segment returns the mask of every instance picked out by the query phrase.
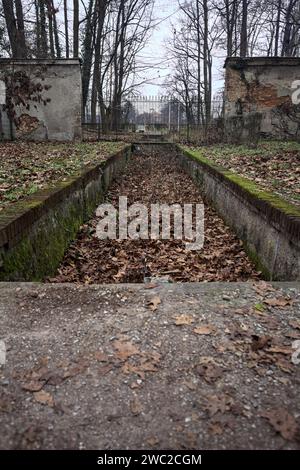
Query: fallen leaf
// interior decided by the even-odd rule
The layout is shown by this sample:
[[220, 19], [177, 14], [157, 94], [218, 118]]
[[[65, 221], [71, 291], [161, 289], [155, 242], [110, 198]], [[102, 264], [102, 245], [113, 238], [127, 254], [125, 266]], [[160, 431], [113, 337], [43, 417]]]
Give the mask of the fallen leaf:
[[156, 311], [159, 304], [161, 304], [161, 300], [160, 297], [156, 296], [153, 297], [153, 298], [149, 300], [148, 304], [149, 308], [153, 311]]
[[32, 392], [36, 392], [40, 391], [43, 387], [45, 385], [46, 381], [44, 381], [32, 380], [32, 381], [22, 384], [22, 389]]
[[108, 362], [108, 358], [107, 354], [106, 354], [102, 351], [96, 351], [94, 354], [95, 359], [100, 362]]
[[36, 392], [33, 394], [36, 401], [44, 405], [47, 405], [53, 408], [54, 402], [53, 398], [51, 394], [45, 391], [41, 390], [41, 391]]
[[224, 413], [230, 411], [234, 403], [234, 402], [233, 398], [228, 395], [224, 394], [220, 394], [218, 395], [211, 395], [206, 398], [206, 403], [204, 407], [205, 410], [208, 411], [210, 417], [214, 416], [217, 412]]
[[291, 305], [292, 301], [292, 300], [287, 298], [281, 297], [277, 298], [275, 298], [265, 299], [263, 301], [264, 303], [270, 306], [279, 307], [284, 307], [288, 305]]
[[275, 291], [275, 290], [272, 285], [264, 281], [259, 281], [259, 282], [254, 284], [253, 287], [253, 288], [259, 295], [263, 295], [267, 292], [270, 292]]
[[278, 353], [286, 355], [288, 355], [292, 354], [293, 351], [292, 348], [286, 347], [274, 346], [269, 348], [265, 351], [272, 353]]
[[143, 353], [144, 357], [140, 358], [139, 362], [135, 364], [126, 361], [122, 368], [122, 372], [125, 374], [136, 373], [141, 379], [145, 380], [146, 372], [157, 372], [157, 367], [160, 360], [160, 354], [155, 352], [149, 353]]
[[146, 440], [147, 444], [149, 444], [149, 446], [153, 447], [159, 444], [160, 440], [155, 437], [151, 437]]
[[252, 340], [251, 349], [254, 351], [256, 351], [263, 348], [270, 343], [271, 339], [271, 337], [266, 335], [262, 336], [252, 335]]
[[296, 329], [299, 329], [300, 331], [300, 320], [290, 320], [289, 323], [290, 326]]
[[295, 418], [285, 409], [281, 407], [272, 409], [262, 412], [261, 415], [264, 418], [266, 418], [275, 430], [280, 433], [283, 438], [287, 440], [293, 440], [297, 434], [298, 428]]
[[139, 350], [133, 343], [129, 341], [115, 340], [113, 343], [113, 347], [117, 350], [116, 354], [115, 354], [118, 359], [125, 360], [134, 355], [140, 354]]
[[61, 384], [65, 379], [66, 381], [66, 377], [62, 377], [61, 375], [57, 374], [52, 374], [47, 381], [47, 384], [50, 385], [56, 386]]
[[213, 422], [209, 424], [208, 429], [209, 433], [215, 435], [219, 435], [223, 434], [223, 428], [219, 422]]
[[178, 326], [185, 325], [189, 325], [194, 322], [194, 320], [192, 316], [184, 314], [183, 314], [175, 317], [175, 324]]
[[197, 384], [196, 384], [192, 381], [184, 381], [184, 385], [186, 385], [190, 390], [195, 391], [197, 388]]
[[209, 325], [204, 325], [194, 328], [193, 332], [199, 335], [209, 335], [216, 331], [213, 325], [211, 325], [207, 324]]
[[200, 376], [202, 376], [207, 383], [211, 383], [215, 382], [218, 378], [220, 378], [222, 374], [222, 370], [220, 367], [213, 364], [205, 364], [197, 366], [197, 371]]
[[140, 414], [143, 410], [142, 406], [138, 398], [135, 398], [130, 404], [130, 409], [133, 415], [136, 416]]

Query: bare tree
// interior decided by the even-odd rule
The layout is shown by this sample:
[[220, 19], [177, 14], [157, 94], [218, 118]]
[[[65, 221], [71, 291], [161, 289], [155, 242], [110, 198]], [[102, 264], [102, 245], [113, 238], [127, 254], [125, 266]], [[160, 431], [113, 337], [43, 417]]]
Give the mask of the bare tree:
[[66, 58], [69, 58], [69, 41], [68, 22], [68, 9], [67, 0], [64, 0], [64, 19], [65, 37], [65, 42]]
[[25, 33], [24, 22], [23, 9], [21, 0], [2, 0], [3, 10], [5, 18], [12, 54], [13, 58], [23, 58], [27, 57], [27, 47], [25, 39]]
[[241, 29], [240, 50], [240, 56], [242, 57], [246, 57], [248, 52], [248, 8], [249, 0], [242, 0], [242, 16]]
[[78, 0], [73, 0], [73, 57], [76, 58], [79, 56], [79, 4]]

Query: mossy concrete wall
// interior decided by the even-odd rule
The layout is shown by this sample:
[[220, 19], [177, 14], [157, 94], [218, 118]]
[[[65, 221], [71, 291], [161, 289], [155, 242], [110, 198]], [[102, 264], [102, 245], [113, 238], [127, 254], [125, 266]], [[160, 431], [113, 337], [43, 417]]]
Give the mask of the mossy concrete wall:
[[300, 105], [294, 102], [293, 97], [295, 90], [294, 86], [300, 78], [300, 58], [290, 57], [253, 57], [243, 58], [231, 57], [226, 59], [225, 66], [226, 71], [225, 82], [225, 136], [227, 140], [232, 142], [241, 141], [251, 141], [260, 136], [276, 138], [300, 138], [299, 119]]
[[131, 146], [128, 147], [95, 166], [88, 167], [82, 172], [70, 178], [66, 181], [58, 183], [55, 188], [39, 192], [34, 195], [14, 204], [0, 214], [0, 281], [39, 281], [54, 274], [63, 257], [65, 251], [71, 241], [75, 238], [80, 226], [85, 221], [89, 219], [98, 205], [101, 201], [111, 181], [123, 168], [131, 153]]
[[218, 166], [201, 155], [201, 151], [193, 151], [183, 147], [177, 146], [178, 160], [187, 173], [191, 176], [199, 187], [205, 200], [212, 205], [243, 242], [246, 250], [259, 269], [263, 271], [265, 278], [274, 280], [289, 281], [300, 280], [300, 210], [273, 194], [263, 191], [254, 183]]

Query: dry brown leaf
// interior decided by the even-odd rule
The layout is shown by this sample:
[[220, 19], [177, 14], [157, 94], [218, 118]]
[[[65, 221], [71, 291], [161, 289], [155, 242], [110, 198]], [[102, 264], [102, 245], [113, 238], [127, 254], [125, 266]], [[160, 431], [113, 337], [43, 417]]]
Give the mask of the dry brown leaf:
[[195, 328], [194, 328], [193, 332], [199, 335], [209, 335], [215, 332], [215, 327], [212, 325], [206, 324], [208, 325], [201, 325]]
[[218, 395], [211, 395], [207, 397], [205, 406], [204, 407], [205, 410], [208, 411], [210, 417], [214, 416], [217, 412], [224, 413], [230, 411], [234, 403], [234, 402], [233, 398], [228, 395], [224, 394], [220, 394]]
[[161, 357], [159, 353], [155, 352], [151, 352], [147, 353], [143, 353], [143, 357], [140, 359], [138, 363], [134, 364], [130, 363], [131, 362], [126, 361], [122, 368], [122, 372], [125, 374], [135, 373], [142, 379], [144, 380], [146, 376], [146, 372], [157, 372], [157, 367]]
[[281, 356], [277, 357], [276, 358], [276, 365], [284, 372], [291, 374], [293, 370], [293, 364], [289, 361], [286, 360], [286, 359]]
[[283, 438], [290, 441], [294, 439], [298, 431], [298, 427], [295, 419], [285, 408], [280, 407], [278, 408], [272, 409], [262, 412], [261, 415], [264, 418], [266, 418], [275, 430], [280, 433]]
[[184, 385], [186, 385], [190, 390], [195, 391], [197, 388], [197, 383], [196, 385], [193, 381], [189, 380], [191, 381], [186, 380], [185, 382], [184, 380]]
[[22, 384], [22, 389], [32, 392], [37, 392], [41, 390], [45, 384], [46, 383], [45, 381], [33, 380], [26, 383]]
[[293, 330], [291, 330], [287, 332], [286, 331], [285, 336], [288, 338], [295, 339], [299, 339], [300, 337], [300, 332]]
[[95, 359], [100, 362], [108, 362], [108, 358], [107, 354], [106, 354], [102, 351], [96, 351], [94, 354]]
[[161, 304], [161, 300], [160, 297], [156, 296], [155, 296], [149, 300], [148, 304], [149, 308], [153, 311], [156, 311], [159, 304]]
[[292, 301], [292, 300], [287, 298], [281, 297], [279, 297], [277, 298], [264, 299], [263, 301], [264, 303], [270, 306], [279, 307], [284, 307], [288, 305], [291, 305]]
[[251, 349], [254, 351], [258, 351], [256, 350], [262, 349], [269, 344], [270, 344], [271, 338], [271, 337], [266, 335], [262, 336], [252, 335], [252, 340]]
[[223, 428], [221, 424], [222, 423], [217, 422], [213, 422], [209, 424], [208, 429], [209, 433], [215, 435], [219, 435], [223, 434], [224, 429]]
[[184, 325], [189, 325], [194, 322], [194, 320], [192, 316], [186, 314], [182, 314], [175, 317], [175, 325], [179, 326]]
[[45, 391], [41, 390], [41, 391], [36, 392], [32, 395], [34, 395], [34, 398], [38, 403], [52, 407], [54, 406], [54, 402], [53, 398], [51, 394]]
[[300, 320], [290, 320], [289, 323], [290, 326], [296, 329], [299, 329], [300, 331]]
[[259, 295], [263, 295], [267, 292], [270, 292], [275, 291], [275, 290], [271, 284], [264, 281], [259, 281], [259, 282], [254, 284], [253, 287], [253, 288]]
[[212, 383], [216, 381], [217, 379], [221, 377], [222, 373], [222, 369], [218, 366], [211, 363], [207, 364], [205, 364], [197, 366], [197, 371], [200, 376], [202, 376], [207, 383]]
[[147, 444], [152, 447], [158, 445], [160, 441], [159, 440], [159, 439], [155, 437], [151, 437], [146, 440]]
[[115, 355], [118, 359], [122, 360], [126, 360], [130, 357], [134, 355], [140, 354], [139, 350], [133, 343], [129, 341], [116, 340], [113, 342], [113, 346], [116, 351], [117, 351]]
[[138, 398], [135, 398], [130, 404], [130, 409], [133, 415], [136, 416], [140, 414], [143, 410], [142, 406]]
[[274, 346], [267, 349], [266, 352], [274, 353], [278, 353], [286, 355], [289, 355], [293, 353], [293, 352], [292, 348], [282, 346]]

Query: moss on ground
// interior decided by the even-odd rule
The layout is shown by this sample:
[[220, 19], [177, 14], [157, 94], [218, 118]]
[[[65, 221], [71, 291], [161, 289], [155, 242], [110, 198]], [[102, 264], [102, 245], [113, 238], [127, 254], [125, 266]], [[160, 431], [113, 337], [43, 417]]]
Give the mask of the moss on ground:
[[[217, 165], [215, 162], [204, 156], [201, 149], [193, 150], [185, 146], [181, 146], [185, 153], [185, 154], [217, 171], [230, 181], [236, 184], [251, 195], [259, 199], [268, 203], [273, 207], [280, 210], [290, 216], [300, 217], [300, 209], [271, 192], [263, 189], [254, 182], [244, 177], [230, 171], [221, 166]], [[300, 144], [298, 144], [300, 150]]]
[[127, 144], [123, 142], [108, 142], [102, 141], [94, 143], [89, 142], [71, 143], [48, 143], [16, 142], [0, 143], [1, 162], [0, 175], [0, 211], [8, 207], [27, 196], [33, 195], [42, 189], [51, 188], [59, 182], [63, 182], [71, 176], [77, 176], [83, 169], [106, 161], [108, 157], [123, 149]]

